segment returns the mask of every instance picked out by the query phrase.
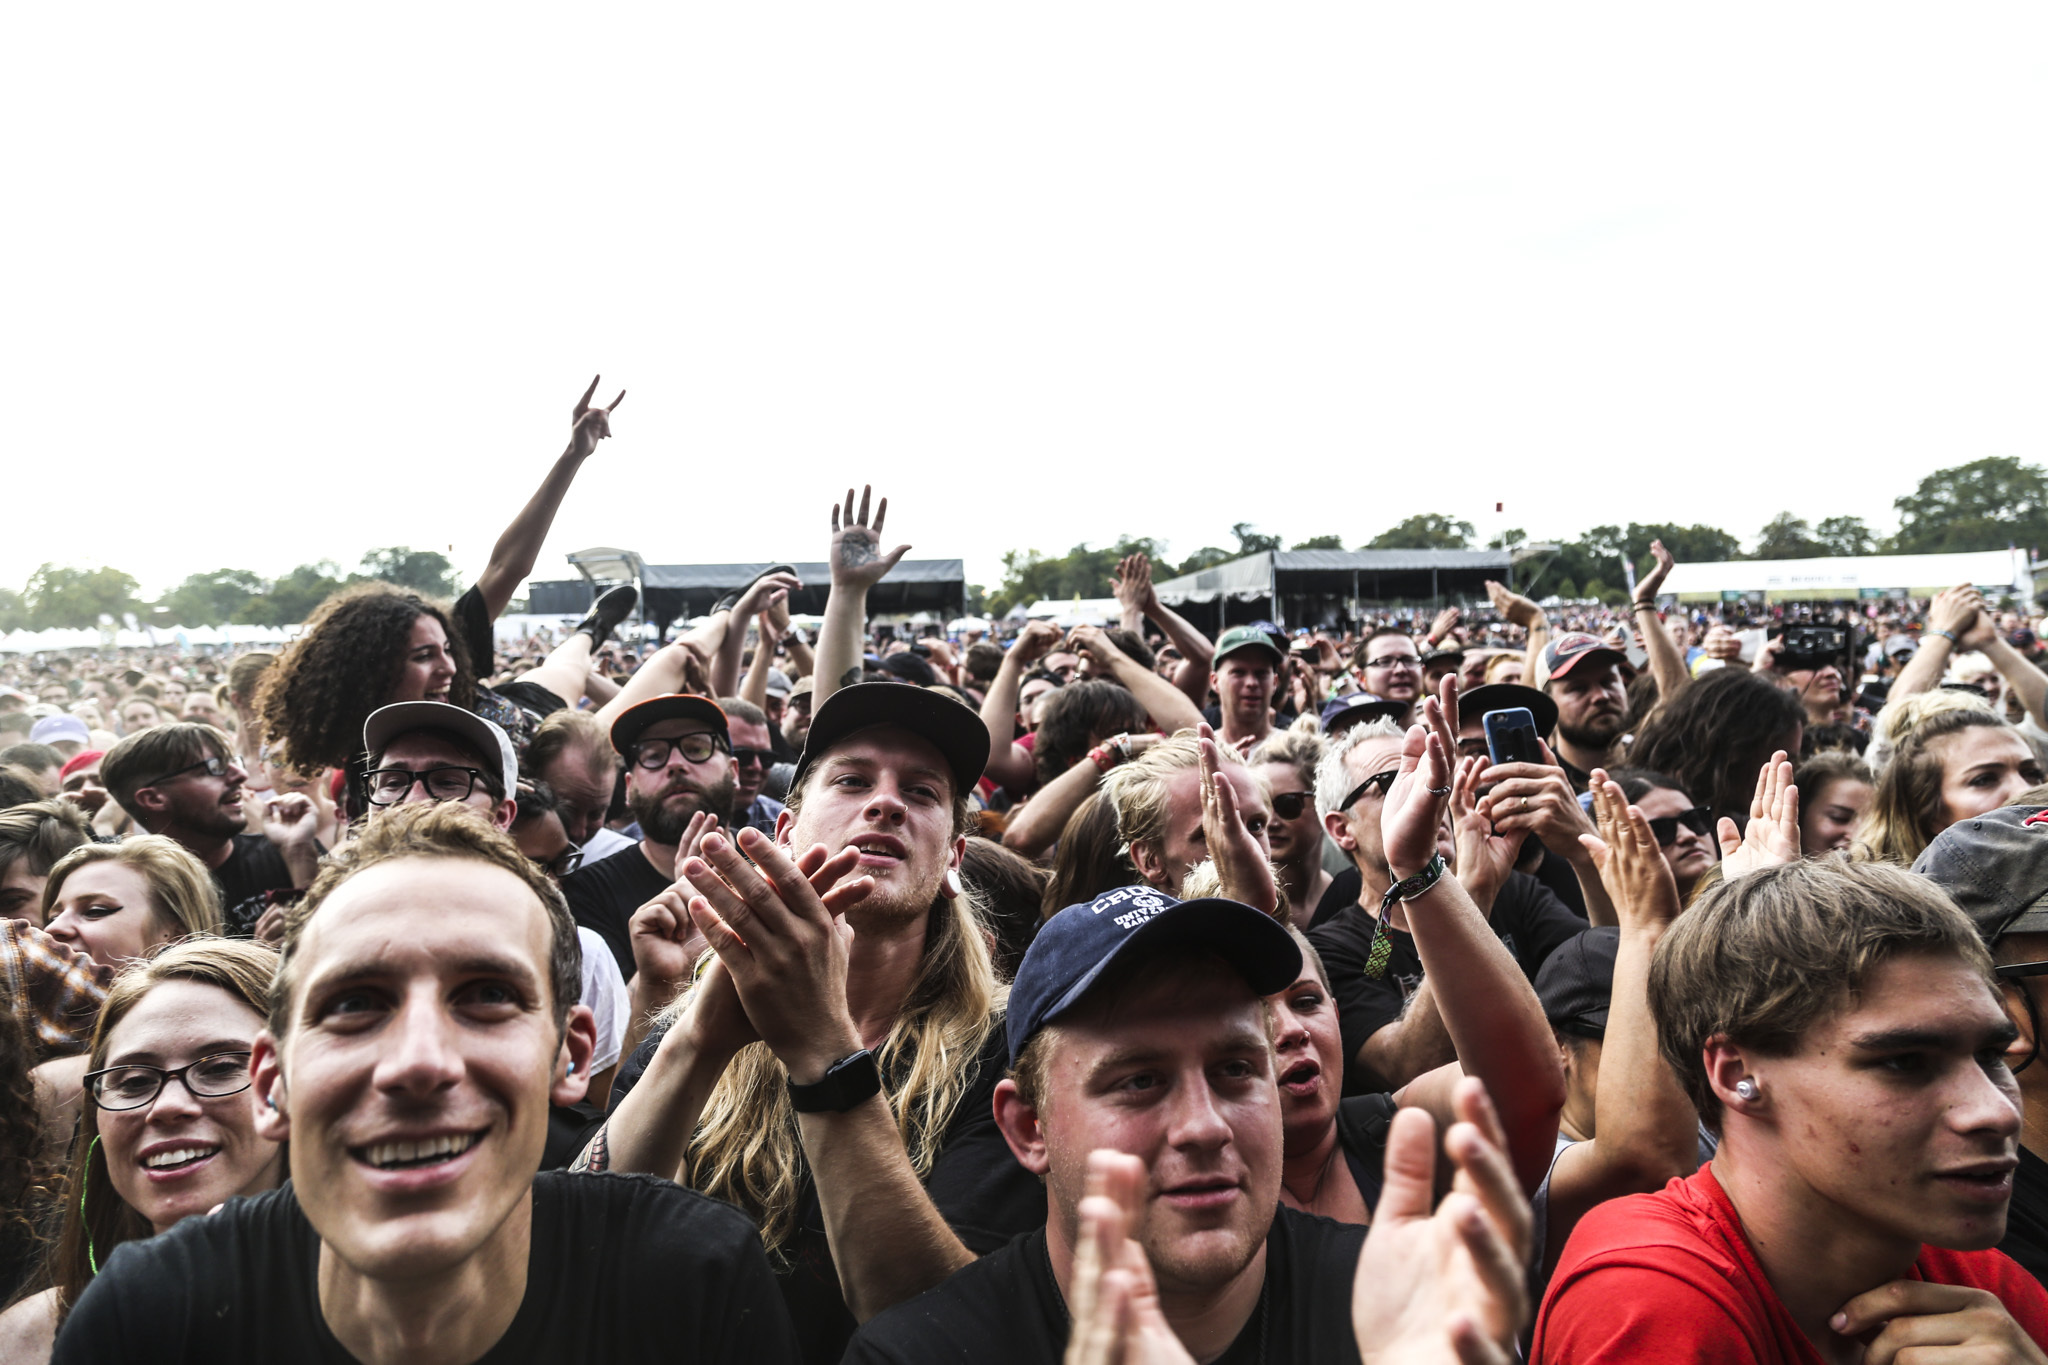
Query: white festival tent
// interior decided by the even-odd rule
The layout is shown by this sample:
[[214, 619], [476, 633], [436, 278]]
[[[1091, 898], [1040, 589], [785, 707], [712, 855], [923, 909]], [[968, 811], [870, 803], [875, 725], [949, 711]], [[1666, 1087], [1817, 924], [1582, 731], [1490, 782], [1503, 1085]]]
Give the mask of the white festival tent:
[[1663, 593], [1687, 601], [1733, 600], [1758, 594], [1768, 601], [1812, 601], [1930, 596], [1950, 586], [1969, 583], [1992, 595], [2031, 599], [2034, 584], [2026, 552], [2017, 550], [1910, 555], [1843, 556], [1823, 558], [1676, 564], [1662, 587]]
[[87, 629], [75, 628], [50, 628], [38, 631], [18, 629], [0, 636], [0, 653], [16, 654], [50, 652], [81, 649], [140, 648], [166, 648], [182, 650], [204, 646], [282, 644], [295, 637], [302, 628], [299, 624], [282, 627], [233, 624], [219, 627], [164, 627]]

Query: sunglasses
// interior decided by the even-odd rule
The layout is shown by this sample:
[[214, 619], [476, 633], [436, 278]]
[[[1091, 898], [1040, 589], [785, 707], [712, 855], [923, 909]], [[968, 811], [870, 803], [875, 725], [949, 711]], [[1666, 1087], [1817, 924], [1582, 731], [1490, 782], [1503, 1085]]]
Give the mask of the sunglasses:
[[1652, 818], [1648, 821], [1650, 828], [1660, 847], [1668, 847], [1676, 841], [1680, 825], [1700, 836], [1710, 836], [1713, 830], [1713, 817], [1708, 807], [1696, 806], [1689, 810], [1672, 816]]
[[1398, 776], [1398, 769], [1390, 769], [1368, 777], [1350, 792], [1337, 809], [1347, 810], [1371, 790], [1377, 789], [1376, 795], [1382, 800]]
[[764, 769], [774, 764], [775, 758], [772, 750], [754, 748], [734, 747], [730, 754], [740, 766], [756, 765]]
[[1305, 791], [1296, 791], [1277, 794], [1272, 797], [1272, 805], [1276, 815], [1281, 819], [1292, 821], [1299, 818], [1313, 797], [1313, 793]]

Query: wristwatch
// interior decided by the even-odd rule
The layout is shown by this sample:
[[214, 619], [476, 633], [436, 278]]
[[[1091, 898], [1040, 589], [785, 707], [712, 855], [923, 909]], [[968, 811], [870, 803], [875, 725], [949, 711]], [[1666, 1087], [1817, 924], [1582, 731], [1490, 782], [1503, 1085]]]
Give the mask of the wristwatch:
[[864, 1048], [834, 1063], [819, 1081], [805, 1086], [790, 1080], [788, 1087], [792, 1108], [799, 1113], [846, 1112], [881, 1091], [881, 1078], [873, 1053]]

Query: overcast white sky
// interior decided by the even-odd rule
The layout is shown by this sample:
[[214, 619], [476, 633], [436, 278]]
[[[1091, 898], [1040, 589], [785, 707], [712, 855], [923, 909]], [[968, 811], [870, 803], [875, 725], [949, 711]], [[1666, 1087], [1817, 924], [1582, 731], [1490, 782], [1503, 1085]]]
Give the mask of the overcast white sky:
[[1292, 540], [1334, 531], [1352, 544], [1419, 510], [1559, 537], [1603, 521], [1708, 521], [1748, 538], [1779, 509], [1896, 524], [1890, 502], [1931, 469], [1992, 454], [2043, 458], [2048, 22], [2041, 7], [1090, 4], [493, 6], [15, 6], [4, 19], [9, 182], [1, 392], [12, 433], [0, 583], [18, 588], [42, 560], [121, 566], [152, 591], [223, 565], [269, 573], [390, 543], [449, 549], [468, 577], [565, 441], [570, 407], [593, 371], [631, 394], [562, 511], [535, 577], [567, 577], [567, 550], [621, 544], [656, 562], [821, 558], [833, 491], [867, 480], [891, 497], [890, 532], [993, 587], [1003, 551], [1153, 533], [1183, 555], [1245, 519]]

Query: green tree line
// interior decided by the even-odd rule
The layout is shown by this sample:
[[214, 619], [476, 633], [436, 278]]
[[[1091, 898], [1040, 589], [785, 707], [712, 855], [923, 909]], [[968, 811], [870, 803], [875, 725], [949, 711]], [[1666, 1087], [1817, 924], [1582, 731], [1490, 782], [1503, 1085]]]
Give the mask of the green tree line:
[[350, 573], [331, 561], [303, 564], [272, 580], [245, 569], [225, 568], [191, 575], [153, 601], [146, 600], [135, 577], [112, 567], [83, 568], [44, 563], [20, 592], [0, 588], [0, 629], [92, 628], [106, 615], [119, 623], [130, 613], [141, 623], [163, 626], [284, 625], [301, 622], [330, 594], [353, 583], [377, 579], [440, 597], [459, 591], [452, 565], [445, 554], [400, 546], [372, 549]]
[[[1881, 536], [1857, 516], [1830, 516], [1813, 523], [1786, 510], [1760, 528], [1746, 553], [1739, 536], [1716, 527], [1667, 523], [1594, 526], [1575, 538], [1548, 542], [1515, 528], [1491, 539], [1485, 548], [1511, 548], [1532, 542], [1557, 543], [1555, 554], [1531, 557], [1517, 577], [1543, 596], [1618, 598], [1624, 591], [1623, 555], [1631, 560], [1639, 577], [1650, 567], [1649, 543], [1660, 538], [1680, 562], [1712, 562], [1743, 558], [1782, 559], [1891, 553], [1907, 554], [2001, 550], [2010, 545], [2048, 551], [2048, 469], [2001, 455], [1934, 472], [1893, 503], [1901, 521], [1896, 533]], [[1283, 537], [1258, 532], [1247, 522], [1231, 527], [1236, 548], [1205, 546], [1176, 563], [1157, 539], [1127, 536], [1102, 549], [1080, 544], [1059, 556], [1024, 549], [1004, 554], [1004, 579], [993, 591], [974, 590], [978, 607], [1000, 613], [1019, 603], [1110, 596], [1110, 570], [1124, 554], [1143, 549], [1153, 558], [1155, 579], [1188, 573], [1241, 556], [1283, 548]], [[1439, 513], [1423, 512], [1350, 547], [1362, 549], [1472, 549], [1477, 536], [1473, 524]], [[1324, 533], [1284, 546], [1296, 550], [1345, 550], [1344, 537]]]

